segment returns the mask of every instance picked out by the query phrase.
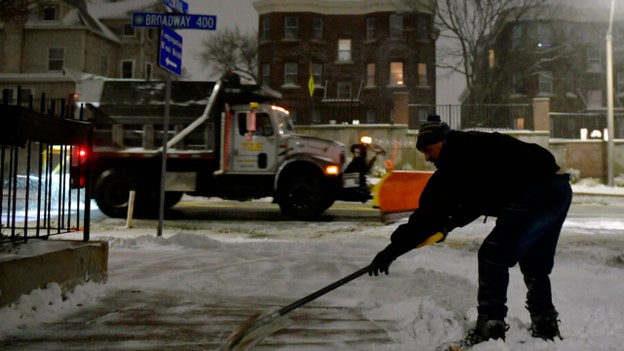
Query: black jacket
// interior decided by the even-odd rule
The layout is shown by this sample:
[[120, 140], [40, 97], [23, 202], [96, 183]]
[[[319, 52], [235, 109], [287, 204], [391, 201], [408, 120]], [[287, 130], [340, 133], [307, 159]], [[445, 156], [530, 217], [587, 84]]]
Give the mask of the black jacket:
[[553, 155], [540, 145], [523, 142], [513, 137], [497, 133], [471, 132], [452, 131], [442, 148], [436, 165], [437, 169], [428, 182], [420, 198], [419, 207], [410, 217], [408, 223], [399, 226], [392, 236], [389, 251], [398, 256], [414, 248], [428, 237], [439, 231], [448, 231], [465, 225], [482, 215], [497, 216], [503, 208], [520, 194], [552, 176], [560, 169]]

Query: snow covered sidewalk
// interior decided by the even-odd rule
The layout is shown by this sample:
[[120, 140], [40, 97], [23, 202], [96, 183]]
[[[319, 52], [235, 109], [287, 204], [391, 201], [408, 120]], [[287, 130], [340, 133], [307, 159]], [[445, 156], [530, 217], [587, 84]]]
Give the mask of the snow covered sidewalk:
[[[135, 221], [135, 229], [124, 229], [124, 220], [106, 219], [93, 227], [93, 239], [109, 241], [109, 281], [103, 285], [88, 283], [71, 293], [62, 292], [55, 284], [22, 297], [18, 303], [0, 310], [0, 349], [8, 350], [216, 350], [233, 329], [254, 313], [284, 306], [368, 264], [376, 252], [387, 244], [388, 237], [396, 225], [354, 220], [337, 222], [249, 221], [212, 221], [188, 220], [167, 224], [164, 237], [156, 238], [153, 221]], [[479, 221], [451, 233], [445, 243], [424, 248], [401, 257], [391, 267], [389, 276], [360, 278], [289, 314], [294, 323], [257, 346], [256, 350], [429, 350], [446, 341], [461, 338], [476, 318], [476, 252], [483, 236], [493, 226], [493, 220]], [[517, 268], [513, 268], [509, 292], [508, 342], [494, 341], [477, 346], [474, 350], [620, 350], [624, 339], [624, 219], [601, 219], [603, 225], [595, 230], [597, 213], [585, 219], [575, 218], [566, 223], [559, 247], [553, 281], [555, 302], [561, 313], [563, 341], [553, 343], [531, 338], [527, 332], [529, 317], [524, 308], [525, 289]]]

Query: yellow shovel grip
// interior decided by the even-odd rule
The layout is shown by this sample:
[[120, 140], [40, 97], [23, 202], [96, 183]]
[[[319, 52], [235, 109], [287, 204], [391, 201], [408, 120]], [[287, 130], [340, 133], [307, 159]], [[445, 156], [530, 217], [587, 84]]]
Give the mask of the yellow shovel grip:
[[417, 246], [416, 248], [420, 248], [428, 245], [436, 243], [440, 241], [444, 238], [444, 236], [442, 232], [437, 232], [437, 233], [429, 237], [424, 241]]

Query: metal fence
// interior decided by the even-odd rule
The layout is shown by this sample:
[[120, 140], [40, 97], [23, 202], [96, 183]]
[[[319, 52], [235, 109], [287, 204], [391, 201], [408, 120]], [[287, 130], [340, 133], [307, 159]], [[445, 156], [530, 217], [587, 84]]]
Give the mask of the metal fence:
[[530, 104], [495, 104], [473, 105], [433, 105], [409, 104], [410, 116], [409, 129], [419, 129], [421, 123], [425, 121], [428, 114], [434, 113], [440, 115], [443, 121], [447, 122], [451, 128], [461, 130], [474, 129], [497, 130], [529, 130], [533, 128], [533, 121], [532, 108]]
[[[608, 122], [606, 113], [602, 112], [582, 113], [559, 113], [551, 112], [550, 117], [551, 127], [551, 138], [570, 139], [605, 139], [605, 135], [607, 131]], [[614, 139], [624, 139], [624, 113], [621, 112], [614, 115]]]
[[[86, 199], [85, 190], [72, 189], [70, 185], [70, 167], [74, 148], [79, 144], [88, 144], [90, 126], [73, 120], [75, 111], [67, 105], [66, 100], [48, 101], [42, 100], [36, 104], [31, 98], [26, 107], [13, 101], [4, 101], [0, 106], [0, 179], [1, 183], [0, 204], [0, 245], [10, 242], [25, 242], [33, 238], [45, 239], [52, 235], [78, 231], [82, 231], [83, 240], [89, 241], [90, 201]], [[40, 106], [40, 112], [33, 111], [34, 106]]]

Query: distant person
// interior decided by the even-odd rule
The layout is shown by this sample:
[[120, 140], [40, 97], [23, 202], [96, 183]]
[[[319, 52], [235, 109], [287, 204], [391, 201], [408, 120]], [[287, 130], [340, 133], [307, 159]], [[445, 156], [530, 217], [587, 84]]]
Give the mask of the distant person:
[[558, 313], [552, 301], [550, 274], [553, 268], [555, 251], [562, 226], [571, 202], [572, 194], [568, 174], [564, 174], [549, 151], [535, 144], [530, 144], [500, 133], [454, 131], [435, 114], [420, 127], [416, 147], [437, 169], [422, 192], [418, 209], [410, 216], [408, 222], [399, 226], [391, 236], [391, 243], [373, 259], [369, 274], [377, 276], [380, 272], [389, 273], [389, 266], [396, 258], [413, 249], [436, 232], [447, 233], [455, 228], [464, 226], [482, 215], [496, 217], [496, 225], [483, 241], [478, 253], [478, 316], [476, 325], [463, 340], [447, 344], [448, 349], [468, 347], [490, 339], [504, 339], [508, 326], [505, 322], [509, 269], [518, 263], [528, 289], [526, 305], [531, 317], [531, 336], [552, 340], [560, 335]]

